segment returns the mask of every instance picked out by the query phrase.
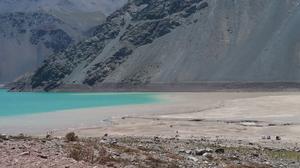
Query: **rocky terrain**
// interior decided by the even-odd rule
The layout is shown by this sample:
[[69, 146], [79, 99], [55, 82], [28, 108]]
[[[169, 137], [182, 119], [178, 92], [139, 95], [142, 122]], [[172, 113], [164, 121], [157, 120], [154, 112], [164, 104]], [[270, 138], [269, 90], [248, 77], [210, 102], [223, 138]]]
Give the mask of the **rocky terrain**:
[[50, 58], [32, 75], [16, 83], [12, 90], [50, 90], [75, 86], [83, 86], [95, 88], [105, 86], [118, 85], [142, 86], [156, 84], [183, 84], [187, 83], [194, 84], [206, 82], [270, 82], [299, 82], [299, 71], [297, 27], [299, 14], [299, 0], [276, 1], [270, 0], [261, 1], [257, 0], [230, 1], [206, 0], [148, 0], [132, 0], [122, 8], [111, 14], [102, 25], [97, 26], [89, 31], [92, 37], [73, 46], [68, 47], [65, 51], [54, 55]]
[[56, 54], [64, 50], [71, 45], [73, 45], [89, 36], [90, 35], [86, 32], [91, 28], [102, 23], [109, 14], [123, 5], [126, 1], [121, 0], [113, 1], [98, 1], [90, 0], [86, 1], [78, 0], [55, 0], [51, 1], [45, 0], [8, 0], [0, 0], [0, 31], [1, 29], [0, 38], [0, 60], [0, 83], [9, 82], [15, 79], [15, 78], [28, 72], [32, 72], [42, 64], [43, 60], [52, 54]]
[[45, 138], [34, 138], [21, 135], [13, 137], [4, 135], [0, 136], [0, 153], [2, 157], [0, 159], [0, 167], [10, 168], [11, 167], [60, 167], [64, 168], [71, 167], [89, 167], [93, 168], [100, 167], [147, 167], [151, 168], [164, 167], [190, 167], [233, 168], [260, 168], [283, 167], [295, 168], [300, 166], [300, 156], [297, 148], [291, 149], [276, 149], [268, 148], [252, 143], [240, 141], [234, 142], [223, 140], [210, 140], [205, 138], [197, 139], [187, 139], [151, 137], [112, 137], [107, 134], [100, 138], [79, 138], [73, 133], [69, 133], [63, 138], [53, 138], [49, 135]]

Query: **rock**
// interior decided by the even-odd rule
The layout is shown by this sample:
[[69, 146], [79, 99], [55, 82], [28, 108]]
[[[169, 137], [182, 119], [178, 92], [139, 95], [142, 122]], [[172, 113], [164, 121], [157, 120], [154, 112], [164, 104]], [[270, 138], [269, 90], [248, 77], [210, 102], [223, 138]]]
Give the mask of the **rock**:
[[210, 148], [206, 148], [207, 153], [212, 153], [214, 151]]
[[43, 159], [48, 159], [48, 156], [40, 154], [37, 156]]
[[154, 142], [160, 142], [160, 141], [159, 137], [155, 136], [154, 138]]
[[225, 153], [225, 149], [221, 148], [219, 148], [215, 150], [215, 153], [222, 154], [220, 153]]
[[186, 150], [185, 153], [187, 154], [191, 154], [193, 152], [190, 150]]
[[113, 152], [112, 155], [116, 157], [118, 157], [122, 154], [115, 152]]
[[196, 149], [195, 151], [195, 155], [197, 155], [201, 156], [206, 153], [212, 153], [212, 149], [208, 148], [206, 149]]
[[267, 139], [270, 140], [271, 138], [271, 136], [267, 136]]
[[239, 156], [235, 155], [234, 154], [231, 158], [231, 160], [239, 160]]
[[30, 152], [24, 152], [20, 154], [18, 155], [20, 156], [26, 156], [30, 155]]
[[198, 9], [201, 10], [199, 9], [203, 9], [208, 7], [208, 3], [207, 2], [203, 2], [203, 3], [199, 5]]
[[274, 137], [277, 139], [275, 140], [279, 140], [277, 141], [281, 140], [281, 137], [279, 136]]
[[0, 134], [0, 139], [2, 140], [6, 140], [4, 141], [9, 140], [9, 137], [5, 134]]
[[106, 143], [106, 139], [103, 139], [103, 137], [100, 141], [100, 143]]
[[179, 149], [179, 151], [177, 152], [181, 153], [185, 153], [185, 149]]
[[206, 154], [206, 150], [204, 149], [196, 149], [195, 151], [195, 155], [197, 155], [202, 156], [205, 152]]
[[196, 162], [198, 161], [198, 159], [194, 157], [190, 156], [188, 156], [188, 159], [193, 161]]
[[114, 139], [109, 143], [112, 144], [117, 144], [119, 142], [115, 139]]
[[204, 153], [203, 156], [209, 159], [213, 159], [213, 157], [211, 153]]
[[46, 139], [51, 139], [52, 137], [52, 135], [51, 134], [47, 134], [46, 137]]

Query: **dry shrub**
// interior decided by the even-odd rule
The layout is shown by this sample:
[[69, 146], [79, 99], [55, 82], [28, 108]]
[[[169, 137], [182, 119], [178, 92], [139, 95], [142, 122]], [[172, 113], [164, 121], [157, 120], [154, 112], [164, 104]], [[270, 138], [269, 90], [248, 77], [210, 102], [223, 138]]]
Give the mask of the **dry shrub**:
[[77, 141], [78, 140], [78, 136], [75, 136], [77, 135], [73, 132], [69, 132], [71, 133], [67, 133], [65, 136], [66, 141], [71, 142]]
[[69, 157], [74, 159], [77, 161], [83, 161], [94, 164], [97, 163], [103, 165], [107, 164], [108, 163], [117, 161], [111, 156], [111, 155], [104, 147], [95, 145], [93, 142], [87, 142], [85, 143], [78, 143], [70, 145], [68, 148]]
[[94, 160], [94, 150], [91, 148], [78, 143], [79, 144], [73, 144], [69, 149], [69, 157], [70, 157], [76, 160], [76, 161], [80, 161], [93, 162]]

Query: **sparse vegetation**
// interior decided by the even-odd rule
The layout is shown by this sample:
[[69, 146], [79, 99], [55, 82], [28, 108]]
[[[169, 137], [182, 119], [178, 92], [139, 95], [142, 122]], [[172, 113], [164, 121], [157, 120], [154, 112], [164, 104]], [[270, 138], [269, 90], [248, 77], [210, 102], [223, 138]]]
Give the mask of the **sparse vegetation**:
[[[282, 167], [297, 168], [300, 166], [299, 153], [295, 151], [279, 150], [268, 148], [264, 148], [256, 144], [248, 145], [243, 143], [238, 145], [233, 141], [231, 146], [223, 146], [228, 142], [227, 140], [221, 141], [194, 140], [166, 139], [158, 137], [153, 138], [137, 137], [132, 137], [112, 138], [107, 136], [100, 138], [78, 138], [75, 133], [69, 133], [67, 137], [72, 137], [71, 140], [76, 136], [76, 141], [70, 142], [60, 138], [42, 139], [27, 137], [24, 139], [8, 137], [8, 140], [3, 140], [0, 144], [0, 155], [14, 156], [14, 158], [22, 161], [21, 167], [36, 167], [35, 163], [42, 163], [45, 167], [52, 165], [54, 159], [58, 167], [65, 167], [63, 166], [78, 168], [84, 167], [91, 168], [96, 166], [119, 167], [148, 168], [196, 168], [201, 167], [205, 168], [209, 167], [216, 168], [220, 167], [227, 168], [261, 168]], [[0, 162], [10, 164], [12, 158], [0, 158]], [[211, 151], [207, 154], [200, 154], [200, 150]], [[224, 149], [224, 152], [214, 152], [218, 149]]]
[[69, 132], [71, 133], [67, 133], [65, 137], [66, 141], [71, 142], [77, 141], [78, 140], [78, 136], [75, 136], [77, 135], [73, 132]]
[[91, 146], [84, 145], [80, 143], [75, 143], [77, 144], [73, 144], [68, 148], [69, 156], [69, 157], [75, 159], [77, 161], [84, 161], [92, 163], [95, 163], [97, 159], [97, 157], [95, 155], [94, 148]]
[[281, 150], [267, 150], [266, 153], [272, 158], [280, 160], [281, 159], [286, 159], [295, 161], [300, 162], [300, 152], [293, 151]]

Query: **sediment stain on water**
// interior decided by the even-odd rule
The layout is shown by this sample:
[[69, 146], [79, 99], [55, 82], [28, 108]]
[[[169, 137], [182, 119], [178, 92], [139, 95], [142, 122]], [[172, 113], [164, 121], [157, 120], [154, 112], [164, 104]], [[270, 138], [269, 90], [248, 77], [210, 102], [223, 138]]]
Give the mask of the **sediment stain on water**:
[[34, 114], [48, 112], [55, 112], [65, 110], [77, 109], [84, 108], [105, 107], [109, 106], [132, 105], [158, 103], [159, 101], [156, 93], [99, 93], [95, 94], [81, 93], [44, 93], [26, 92], [22, 93], [18, 92], [8, 92], [4, 89], [0, 89], [0, 117], [13, 116]]

